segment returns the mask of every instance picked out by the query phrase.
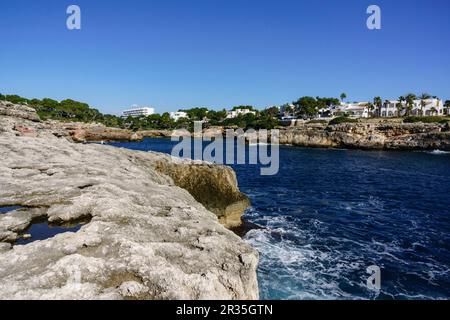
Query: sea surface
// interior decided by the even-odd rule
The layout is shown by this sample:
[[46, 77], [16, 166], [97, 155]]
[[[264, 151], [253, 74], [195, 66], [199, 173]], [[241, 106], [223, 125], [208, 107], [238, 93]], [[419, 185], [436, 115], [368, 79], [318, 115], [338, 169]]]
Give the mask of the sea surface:
[[[253, 206], [245, 213], [245, 219], [264, 228], [251, 230], [243, 238], [260, 252], [260, 262], [258, 273], [261, 299], [450, 299], [450, 154], [443, 152], [395, 152], [300, 148], [280, 146], [280, 170], [276, 176], [261, 176], [259, 165], [232, 165], [237, 174], [240, 189], [250, 197]], [[115, 146], [138, 150], [149, 150], [170, 153], [174, 144], [168, 139], [148, 138], [141, 142], [111, 143]], [[369, 266], [378, 266], [381, 271], [381, 290], [369, 289], [367, 283]]]

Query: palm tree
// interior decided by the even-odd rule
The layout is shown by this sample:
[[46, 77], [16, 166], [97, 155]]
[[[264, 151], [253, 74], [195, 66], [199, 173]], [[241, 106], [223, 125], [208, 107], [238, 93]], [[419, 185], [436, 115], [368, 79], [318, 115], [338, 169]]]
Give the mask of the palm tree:
[[346, 93], [342, 93], [340, 96], [342, 102], [345, 101], [343, 100], [347, 98], [347, 97]]
[[405, 97], [403, 96], [401, 96], [398, 98], [399, 102], [396, 107], [397, 107], [398, 116], [401, 117], [402, 111], [404, 110], [403, 103], [405, 101]]
[[367, 105], [370, 117], [374, 116], [373, 115], [373, 111], [375, 107], [373, 103], [369, 102], [368, 105]]
[[384, 103], [386, 110], [386, 111], [387, 114], [385, 115], [390, 116], [388, 113], [389, 105], [390, 105], [390, 101], [386, 99], [384, 102]]
[[444, 110], [445, 114], [449, 115], [450, 113], [450, 100], [446, 100], [444, 104], [445, 109]]
[[428, 98], [429, 100], [431, 96], [430, 95], [426, 93], [422, 93], [419, 97], [420, 101], [421, 99], [421, 105], [420, 103], [421, 109], [421, 116], [425, 115], [424, 114], [424, 109], [426, 105], [426, 101]]
[[378, 116], [381, 116], [381, 113], [382, 101], [381, 97], [375, 97], [373, 100], [374, 104], [378, 109]]
[[416, 95], [411, 93], [407, 95], [406, 95], [405, 99], [406, 103], [406, 116], [409, 116], [414, 106], [414, 100], [416, 100]]

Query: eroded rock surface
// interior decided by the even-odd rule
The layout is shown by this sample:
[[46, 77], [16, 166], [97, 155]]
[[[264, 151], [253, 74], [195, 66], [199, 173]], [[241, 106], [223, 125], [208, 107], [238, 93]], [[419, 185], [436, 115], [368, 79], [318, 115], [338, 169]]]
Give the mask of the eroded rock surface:
[[[208, 210], [186, 190], [176, 185], [188, 178], [179, 175], [191, 168], [192, 172], [211, 170], [212, 176], [230, 179], [232, 193], [224, 193], [224, 197], [238, 193], [232, 173], [224, 167], [196, 164], [190, 164], [185, 160], [173, 164], [169, 156], [147, 152], [140, 152], [100, 145], [86, 145], [71, 143], [45, 124], [25, 118], [19, 118], [18, 112], [0, 117], [0, 207], [17, 206], [23, 207], [0, 215], [0, 299], [258, 299], [256, 272], [258, 261], [258, 253], [221, 224], [215, 214]], [[36, 241], [26, 245], [14, 245], [14, 240], [35, 218], [46, 219], [50, 222], [59, 223], [84, 218], [91, 218], [77, 233], [67, 232], [42, 241]], [[35, 130], [35, 136], [25, 135], [15, 129], [18, 125]], [[186, 188], [196, 185], [185, 182]], [[217, 187], [219, 193], [227, 188]]]
[[220, 222], [228, 228], [232, 228], [242, 225], [241, 215], [250, 206], [250, 202], [247, 196], [240, 192], [238, 188], [236, 176], [234, 171], [228, 167], [214, 165], [196, 164], [189, 161], [185, 163], [169, 161], [168, 157], [163, 161], [159, 161], [156, 166], [157, 170], [171, 177], [176, 185], [189, 191], [192, 196], [209, 210], [215, 213], [219, 218]]
[[450, 131], [447, 124], [404, 123], [388, 122], [370, 123], [346, 123], [337, 125], [315, 124], [305, 124], [290, 128], [280, 130], [280, 143], [300, 146], [313, 147], [328, 147], [370, 149], [403, 150], [430, 150], [435, 149], [446, 150], [450, 150]]

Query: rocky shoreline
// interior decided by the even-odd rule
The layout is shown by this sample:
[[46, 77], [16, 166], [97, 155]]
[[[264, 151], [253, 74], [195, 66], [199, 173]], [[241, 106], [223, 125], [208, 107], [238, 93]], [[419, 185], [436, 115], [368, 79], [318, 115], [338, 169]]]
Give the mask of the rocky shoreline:
[[374, 150], [450, 150], [450, 129], [449, 124], [421, 123], [404, 123], [386, 120], [384, 121], [379, 121], [337, 124], [338, 125], [316, 124], [305, 124], [280, 130], [280, 144], [286, 144], [298, 146], [309, 147], [341, 148]]
[[[67, 123], [60, 127], [51, 122], [41, 122], [32, 108], [22, 106], [0, 103], [0, 207], [18, 206], [7, 213], [0, 213], [0, 299], [259, 299], [256, 273], [258, 253], [226, 227], [234, 227], [240, 223], [240, 217], [249, 203], [248, 198], [239, 191], [234, 172], [228, 167], [172, 158], [159, 153], [134, 151], [101, 145], [72, 143], [80, 136], [77, 128], [68, 129]], [[83, 220], [87, 221], [78, 232], [65, 232], [44, 240], [16, 246], [14, 241], [37, 219], [59, 224]]]
[[[323, 123], [297, 123], [289, 127], [279, 127], [279, 143], [283, 145], [290, 145], [306, 147], [335, 148], [364, 149], [369, 150], [433, 150], [437, 149], [445, 151], [450, 150], [450, 123], [403, 123], [401, 119], [372, 119], [362, 120], [355, 123], [346, 123], [331, 125]], [[0, 115], [7, 116], [13, 112], [19, 112], [22, 118], [31, 121], [33, 125], [25, 126], [18, 124], [14, 128], [21, 136], [37, 137], [40, 131], [44, 130], [58, 137], [63, 137], [74, 142], [138, 141], [148, 137], [171, 137], [173, 132], [169, 130], [155, 130], [135, 131], [107, 127], [101, 124], [93, 124], [69, 122], [49, 121], [41, 122], [35, 113], [34, 109], [5, 102], [0, 102]], [[225, 135], [225, 127], [212, 127], [202, 131], [203, 136], [211, 137], [219, 135]], [[180, 135], [186, 134], [184, 130]]]

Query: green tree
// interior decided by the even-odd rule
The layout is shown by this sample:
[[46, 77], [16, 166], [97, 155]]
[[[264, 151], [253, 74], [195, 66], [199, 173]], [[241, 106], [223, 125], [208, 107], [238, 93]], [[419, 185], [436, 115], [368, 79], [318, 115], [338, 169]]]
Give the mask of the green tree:
[[450, 100], [446, 100], [444, 104], [444, 112], [446, 115], [450, 115]]
[[200, 121], [204, 119], [207, 116], [208, 112], [208, 108], [202, 107], [198, 107], [194, 108], [181, 110], [180, 111], [186, 112], [188, 116], [191, 121]]
[[216, 111], [212, 110], [207, 113], [207, 117], [209, 120], [209, 124], [212, 125], [218, 125], [222, 122], [223, 122], [227, 115], [227, 111], [224, 109], [220, 111]]
[[305, 117], [310, 117], [314, 116], [318, 113], [319, 107], [318, 101], [314, 98], [312, 97], [307, 96], [300, 98], [295, 102], [292, 104], [295, 106], [295, 110], [296, 114], [304, 118]]
[[247, 109], [251, 111], [254, 111], [254, 107], [249, 105], [240, 105], [238, 106], [234, 106], [232, 109], [232, 111], [234, 111], [242, 109]]
[[404, 96], [400, 96], [398, 99], [399, 101], [396, 106], [397, 110], [397, 114], [399, 117], [402, 116], [402, 113], [404, 110], [403, 102], [407, 101], [406, 100]]
[[172, 119], [170, 118], [170, 114], [167, 112], [166, 112], [161, 115], [160, 125], [162, 129], [168, 129], [172, 128], [174, 124]]
[[378, 116], [381, 116], [381, 111], [382, 103], [383, 105], [382, 98], [378, 96], [374, 98], [373, 101], [374, 106], [377, 108], [378, 112]]
[[371, 117], [373, 117], [373, 111], [375, 108], [374, 104], [370, 102], [369, 102], [367, 106], [368, 108], [370, 118]]
[[266, 116], [274, 118], [277, 118], [279, 114], [279, 111], [278, 107], [273, 106], [265, 109], [261, 112], [261, 116]]
[[341, 101], [343, 102], [345, 98], [346, 99], [347, 98], [347, 94], [346, 93], [342, 93], [340, 96]]
[[4, 98], [4, 100], [8, 101], [15, 104], [28, 104], [28, 99], [21, 97], [17, 95], [5, 95]]
[[419, 98], [421, 101], [420, 105], [421, 107], [421, 114], [419, 115], [423, 116], [424, 114], [424, 109], [426, 105], [426, 100], [431, 98], [431, 96], [430, 95], [426, 93], [422, 93], [419, 97]]
[[412, 110], [414, 106], [414, 100], [416, 100], [416, 95], [411, 93], [405, 96], [406, 106], [406, 116], [408, 116], [410, 115]]

